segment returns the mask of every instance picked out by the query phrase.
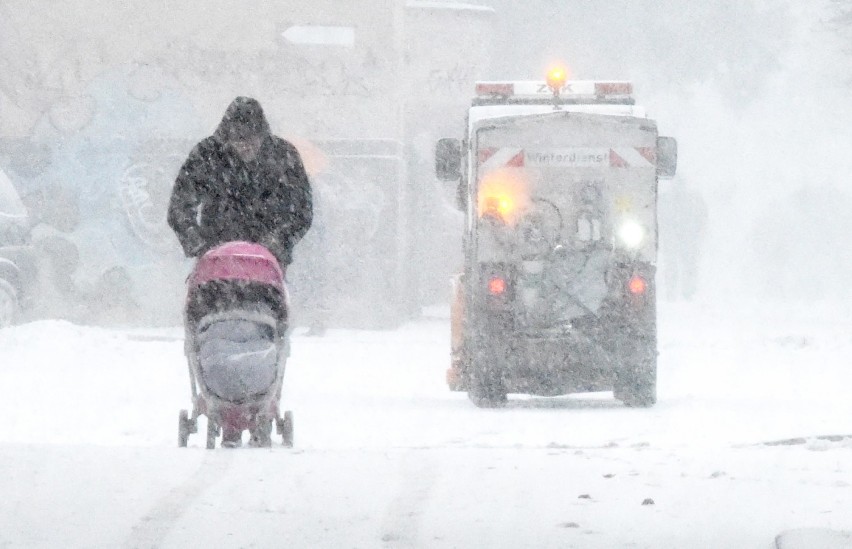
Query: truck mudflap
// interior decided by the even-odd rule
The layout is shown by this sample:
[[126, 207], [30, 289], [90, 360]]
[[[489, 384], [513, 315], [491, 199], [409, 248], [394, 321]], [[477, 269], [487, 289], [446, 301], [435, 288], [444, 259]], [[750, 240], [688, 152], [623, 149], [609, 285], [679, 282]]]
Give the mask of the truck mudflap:
[[451, 286], [452, 290], [450, 326], [451, 330], [451, 364], [446, 373], [446, 381], [451, 391], [467, 391], [468, 383], [463, 371], [464, 341], [464, 316], [465, 312], [463, 287], [464, 273], [457, 273], [451, 279]]

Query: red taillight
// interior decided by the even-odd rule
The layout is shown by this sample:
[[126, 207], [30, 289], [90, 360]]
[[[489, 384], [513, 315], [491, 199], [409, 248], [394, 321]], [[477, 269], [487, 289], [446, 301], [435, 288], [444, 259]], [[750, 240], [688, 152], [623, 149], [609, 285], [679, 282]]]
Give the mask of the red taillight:
[[493, 295], [501, 295], [505, 293], [507, 289], [507, 284], [506, 280], [500, 277], [495, 276], [490, 279], [488, 283], [488, 291]]
[[645, 293], [647, 289], [647, 283], [642, 277], [638, 275], [634, 275], [628, 282], [628, 289], [632, 295], [640, 295]]
[[485, 82], [476, 83], [476, 92], [477, 96], [495, 96], [508, 97], [514, 95], [514, 83]]
[[595, 82], [595, 94], [600, 96], [613, 95], [632, 95], [633, 91], [631, 82]]

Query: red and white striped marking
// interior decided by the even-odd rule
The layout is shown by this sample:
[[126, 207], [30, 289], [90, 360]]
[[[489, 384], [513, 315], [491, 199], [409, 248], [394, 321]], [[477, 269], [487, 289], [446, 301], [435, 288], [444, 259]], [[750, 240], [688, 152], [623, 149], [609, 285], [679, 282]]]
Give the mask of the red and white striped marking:
[[651, 168], [656, 166], [656, 153], [654, 147], [619, 147], [610, 149], [610, 166], [620, 168]]
[[478, 159], [480, 171], [487, 171], [507, 167], [525, 167], [525, 159], [524, 150], [520, 148], [484, 148], [478, 150]]

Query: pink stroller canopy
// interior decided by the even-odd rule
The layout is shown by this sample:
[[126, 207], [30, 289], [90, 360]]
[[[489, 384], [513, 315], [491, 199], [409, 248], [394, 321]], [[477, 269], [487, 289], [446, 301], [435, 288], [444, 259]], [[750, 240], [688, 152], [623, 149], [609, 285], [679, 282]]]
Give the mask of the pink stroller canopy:
[[237, 241], [223, 244], [210, 250], [199, 259], [189, 280], [190, 289], [212, 281], [221, 280], [237, 280], [258, 283], [274, 287], [284, 293], [283, 273], [274, 255], [262, 245], [248, 242]]

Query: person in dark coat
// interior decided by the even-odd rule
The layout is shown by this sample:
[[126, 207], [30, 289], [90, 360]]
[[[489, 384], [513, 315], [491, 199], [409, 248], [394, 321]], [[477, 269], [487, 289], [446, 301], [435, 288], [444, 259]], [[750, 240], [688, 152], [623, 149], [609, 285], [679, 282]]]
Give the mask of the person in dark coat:
[[310, 228], [313, 216], [311, 186], [298, 151], [291, 143], [272, 134], [260, 104], [256, 99], [238, 96], [230, 105], [214, 134], [198, 143], [188, 156], [175, 181], [168, 211], [168, 223], [175, 232], [187, 257], [197, 257], [218, 244], [238, 240], [262, 244], [275, 255], [283, 270], [291, 263], [293, 248]]

